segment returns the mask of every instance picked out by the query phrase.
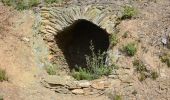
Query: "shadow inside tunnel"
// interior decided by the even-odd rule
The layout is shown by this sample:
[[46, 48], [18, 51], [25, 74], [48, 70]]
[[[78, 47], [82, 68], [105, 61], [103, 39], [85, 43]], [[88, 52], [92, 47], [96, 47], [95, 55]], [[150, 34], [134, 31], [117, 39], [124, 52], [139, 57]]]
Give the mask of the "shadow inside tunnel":
[[86, 63], [86, 55], [88, 56], [92, 56], [92, 51], [90, 48], [91, 44], [92, 44], [94, 48], [94, 52], [97, 56], [97, 54], [100, 50], [100, 53], [106, 52], [109, 46], [109, 34], [103, 29], [89, 21], [82, 19], [78, 19], [80, 20], [77, 20], [71, 25], [63, 29], [62, 31], [58, 32], [56, 36], [55, 37], [56, 43], [63, 53], [68, 64], [71, 70], [72, 69], [76, 67], [74, 66], [87, 67]]

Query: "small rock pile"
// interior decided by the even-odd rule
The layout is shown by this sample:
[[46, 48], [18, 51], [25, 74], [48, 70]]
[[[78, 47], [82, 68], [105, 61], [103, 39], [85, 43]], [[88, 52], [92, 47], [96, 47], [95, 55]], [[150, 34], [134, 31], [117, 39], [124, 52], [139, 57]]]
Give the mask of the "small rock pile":
[[44, 78], [43, 79], [41, 82], [45, 87], [55, 91], [55, 92], [65, 94], [71, 94], [88, 95], [95, 95], [95, 94], [97, 95], [104, 94], [106, 89], [110, 88], [112, 86], [111, 82], [112, 81], [106, 78], [89, 81], [87, 80], [83, 80], [77, 81], [73, 79], [69, 76], [64, 76], [64, 77], [53, 75], [55, 76], [48, 76]]

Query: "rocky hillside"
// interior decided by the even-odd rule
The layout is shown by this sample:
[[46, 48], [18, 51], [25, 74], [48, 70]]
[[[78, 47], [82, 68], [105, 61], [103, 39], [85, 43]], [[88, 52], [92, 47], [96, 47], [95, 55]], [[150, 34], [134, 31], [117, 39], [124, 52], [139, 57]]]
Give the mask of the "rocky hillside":
[[[30, 10], [18, 11], [6, 6], [0, 5], [2, 9], [0, 17], [1, 21], [0, 30], [0, 45], [2, 49], [0, 51], [0, 66], [1, 70], [5, 70], [6, 76], [4, 75], [4, 71], [0, 71], [0, 96], [6, 100], [80, 100], [78, 99], [87, 100], [170, 100], [170, 0], [82, 0], [71, 0], [63, 3], [54, 3], [46, 5], [40, 3], [38, 6]], [[102, 57], [102, 53], [107, 53]], [[97, 54], [99, 50], [101, 53]], [[93, 46], [91, 47], [91, 42]]]

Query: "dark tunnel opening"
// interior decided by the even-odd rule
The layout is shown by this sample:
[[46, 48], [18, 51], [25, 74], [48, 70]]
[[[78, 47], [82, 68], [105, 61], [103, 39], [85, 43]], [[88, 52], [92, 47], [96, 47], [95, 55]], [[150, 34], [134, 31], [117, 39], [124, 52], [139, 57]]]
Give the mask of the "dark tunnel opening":
[[82, 19], [75, 21], [73, 24], [59, 32], [55, 37], [56, 42], [59, 48], [63, 53], [66, 60], [66, 61], [71, 69], [75, 68], [75, 66], [86, 67], [86, 55], [88, 56], [92, 56], [92, 52], [90, 48], [91, 44], [92, 44], [94, 48], [94, 52], [97, 56], [97, 54], [100, 50], [100, 53], [106, 52], [109, 46], [109, 34], [104, 30], [98, 26], [89, 21]]

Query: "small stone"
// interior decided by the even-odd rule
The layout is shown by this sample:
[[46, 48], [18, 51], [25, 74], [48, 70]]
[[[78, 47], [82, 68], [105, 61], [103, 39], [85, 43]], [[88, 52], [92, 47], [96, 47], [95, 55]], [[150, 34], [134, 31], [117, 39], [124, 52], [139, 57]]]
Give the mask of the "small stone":
[[162, 38], [162, 42], [165, 46], [167, 43], [167, 38], [163, 37], [165, 38]]
[[90, 95], [97, 94], [99, 91], [97, 89], [91, 88], [83, 88], [84, 92], [84, 95]]
[[95, 81], [97, 82], [92, 82], [91, 86], [96, 89], [104, 89], [105, 88], [104, 83], [105, 82], [99, 81]]
[[31, 40], [29, 38], [25, 37], [23, 37], [22, 40], [26, 42], [29, 42]]
[[83, 87], [89, 87], [91, 85], [89, 81], [85, 80], [80, 81], [78, 82], [78, 86]]
[[84, 92], [84, 95], [89, 95], [93, 94], [93, 90], [90, 88], [83, 88]]
[[78, 94], [84, 94], [84, 93], [83, 89], [75, 89], [71, 91], [73, 92], [71, 93]]
[[110, 75], [107, 77], [114, 79], [118, 79], [118, 75]]

